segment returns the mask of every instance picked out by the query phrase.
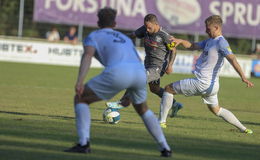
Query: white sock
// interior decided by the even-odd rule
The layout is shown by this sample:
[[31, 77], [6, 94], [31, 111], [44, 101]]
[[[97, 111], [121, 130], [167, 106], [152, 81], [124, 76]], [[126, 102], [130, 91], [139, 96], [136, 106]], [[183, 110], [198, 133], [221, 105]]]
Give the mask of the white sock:
[[151, 110], [148, 110], [141, 116], [144, 123], [146, 127], [149, 132], [154, 138], [159, 145], [160, 146], [160, 150], [163, 150], [164, 148], [168, 150], [170, 150], [170, 148], [166, 141], [166, 139], [158, 122], [157, 118]]
[[77, 131], [79, 138], [79, 144], [83, 146], [84, 145], [86, 145], [89, 140], [90, 136], [90, 125], [91, 121], [89, 107], [87, 104], [83, 103], [79, 103], [75, 105], [76, 122]]
[[170, 109], [171, 109], [173, 101], [173, 96], [174, 98], [173, 94], [172, 94], [168, 92], [164, 92], [162, 97], [160, 107], [159, 122], [161, 123], [165, 123]]
[[238, 128], [242, 131], [243, 131], [247, 128], [245, 126], [241, 124], [241, 122], [237, 119], [233, 113], [226, 109], [221, 107], [218, 113], [217, 112], [217, 116], [221, 117], [227, 122], [233, 125]]

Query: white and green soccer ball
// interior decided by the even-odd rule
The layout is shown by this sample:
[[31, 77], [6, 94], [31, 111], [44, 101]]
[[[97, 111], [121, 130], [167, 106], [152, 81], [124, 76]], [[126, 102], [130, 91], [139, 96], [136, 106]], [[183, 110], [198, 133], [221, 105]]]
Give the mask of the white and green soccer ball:
[[120, 114], [117, 109], [109, 108], [108, 108], [104, 110], [103, 114], [103, 118], [104, 122], [111, 124], [115, 124], [119, 122], [120, 120]]

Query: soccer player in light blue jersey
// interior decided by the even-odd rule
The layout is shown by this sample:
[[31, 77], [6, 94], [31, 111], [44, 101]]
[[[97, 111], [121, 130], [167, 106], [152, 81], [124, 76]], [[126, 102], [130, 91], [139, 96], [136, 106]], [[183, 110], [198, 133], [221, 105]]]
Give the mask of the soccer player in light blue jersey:
[[[75, 88], [76, 93], [75, 98], [76, 127], [79, 139], [79, 143], [71, 148], [64, 151], [69, 152], [90, 153], [90, 128], [91, 120], [89, 106], [91, 103], [102, 100], [107, 100], [111, 98], [121, 91], [127, 89], [131, 100], [136, 111], [141, 117], [148, 131], [159, 145], [162, 157], [171, 157], [171, 150], [167, 142], [157, 119], [153, 112], [148, 107], [146, 103], [147, 94], [146, 87], [146, 73], [143, 65], [131, 40], [125, 35], [113, 29], [115, 26], [116, 10], [109, 8], [104, 8], [98, 11], [98, 25], [101, 29], [94, 31], [84, 39], [84, 53], [82, 57], [78, 76]], [[84, 85], [83, 83], [84, 79], [88, 72], [91, 62], [92, 56], [95, 56], [99, 62], [103, 64], [105, 68], [103, 72], [89, 81]]]
[[[182, 45], [186, 48], [192, 50], [203, 50], [203, 51], [197, 61], [194, 72], [195, 78], [191, 78], [178, 81], [170, 84], [165, 87], [165, 91], [160, 106], [162, 111], [169, 112], [172, 102], [174, 95], [178, 94], [182, 94], [186, 96], [195, 96], [200, 95], [204, 102], [213, 113], [218, 116], [222, 118], [227, 122], [235, 126], [242, 132], [250, 134], [253, 133], [252, 130], [248, 129], [237, 119], [233, 113], [223, 107], [219, 106], [217, 94], [219, 89], [219, 72], [223, 64], [225, 57], [236, 71], [239, 75], [244, 83], [246, 83], [247, 87], [253, 87], [253, 83], [248, 80], [245, 76], [241, 68], [226, 39], [222, 35], [222, 20], [220, 16], [216, 15], [212, 15], [205, 20], [206, 32], [209, 36], [209, 39], [196, 43], [191, 43], [188, 41], [180, 39], [173, 39], [177, 46]], [[161, 114], [160, 120], [166, 122], [166, 116]]]

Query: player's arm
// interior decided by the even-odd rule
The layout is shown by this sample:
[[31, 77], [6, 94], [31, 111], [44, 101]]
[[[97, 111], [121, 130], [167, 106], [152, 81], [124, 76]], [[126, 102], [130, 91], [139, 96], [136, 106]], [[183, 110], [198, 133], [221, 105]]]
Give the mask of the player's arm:
[[172, 50], [171, 48], [169, 55], [170, 53], [169, 58], [169, 62], [168, 67], [167, 67], [165, 72], [167, 73], [165, 74], [169, 74], [173, 72], [173, 71], [172, 67], [176, 57], [176, 52], [177, 54], [176, 49], [177, 48], [173, 48]]
[[198, 50], [202, 49], [201, 46], [196, 43], [192, 43], [186, 40], [174, 38], [172, 38], [173, 42], [174, 42], [176, 47], [179, 45], [181, 45], [185, 48], [191, 50]]
[[146, 30], [145, 26], [142, 26], [133, 32], [127, 33], [126, 35], [133, 39], [134, 38], [141, 38], [139, 39], [143, 38], [146, 31]]
[[173, 72], [173, 68], [172, 67], [175, 60], [177, 51], [176, 48], [175, 42], [174, 42], [171, 40], [176, 38], [172, 37], [174, 36], [168, 35], [165, 37], [166, 41], [166, 43], [165, 41], [167, 49], [169, 52], [169, 62], [167, 67], [165, 71], [166, 74], [169, 74]]
[[135, 33], [136, 32], [129, 32], [131, 33], [126, 33], [126, 35], [132, 39], [136, 38], [137, 37]]
[[239, 75], [240, 76], [242, 81], [247, 84], [247, 87], [253, 87], [254, 85], [253, 83], [248, 80], [247, 79], [244, 74], [238, 62], [237, 61], [237, 60], [234, 54], [228, 54], [226, 57], [229, 62], [233, 67]]
[[91, 46], [85, 46], [84, 48], [84, 52], [81, 59], [81, 62], [78, 75], [77, 81], [75, 86], [75, 90], [77, 94], [77, 95], [81, 95], [82, 94], [84, 90], [84, 86], [83, 84], [85, 77], [89, 70], [91, 63], [92, 57], [94, 56], [95, 52], [95, 48]]

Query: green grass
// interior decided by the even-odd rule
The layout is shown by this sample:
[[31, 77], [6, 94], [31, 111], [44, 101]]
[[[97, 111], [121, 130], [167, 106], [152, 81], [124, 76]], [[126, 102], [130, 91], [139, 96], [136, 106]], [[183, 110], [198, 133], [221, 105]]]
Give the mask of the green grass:
[[[159, 155], [156, 144], [146, 130], [141, 120], [137, 115], [131, 106], [121, 111], [121, 120], [119, 124], [115, 125], [111, 125], [103, 123], [102, 118], [102, 113], [105, 108], [104, 102], [99, 102], [91, 105], [92, 127], [91, 131], [92, 153], [88, 155], [65, 153], [63, 150], [73, 145], [77, 140], [73, 106], [74, 84], [77, 76], [78, 68], [74, 67], [54, 66], [29, 64], [0, 62], [0, 160], [28, 160], [32, 159], [43, 160], [76, 160], [81, 159], [104, 160], [149, 160], [162, 159]], [[173, 119], [168, 118], [168, 128], [164, 130], [168, 141], [173, 150], [173, 155], [172, 159], [179, 160], [260, 160], [260, 154], [260, 79], [254, 78], [250, 79], [255, 83], [255, 88], [246, 88], [239, 78], [222, 78], [220, 82], [221, 86], [219, 94], [219, 103], [233, 112], [246, 126], [254, 131], [254, 135], [246, 135], [239, 132], [232, 126], [210, 113], [199, 97], [192, 97], [176, 96], [177, 100], [184, 104], [185, 108], [179, 112], [179, 116]], [[149, 92], [148, 99], [148, 103], [151, 109], [157, 114], [159, 110], [160, 99]], [[162, 86], [171, 82], [193, 76], [189, 75], [173, 74], [162, 79]], [[88, 79], [100, 73], [101, 69], [92, 69], [87, 79]], [[114, 100], [119, 99], [123, 92], [112, 99]]]

